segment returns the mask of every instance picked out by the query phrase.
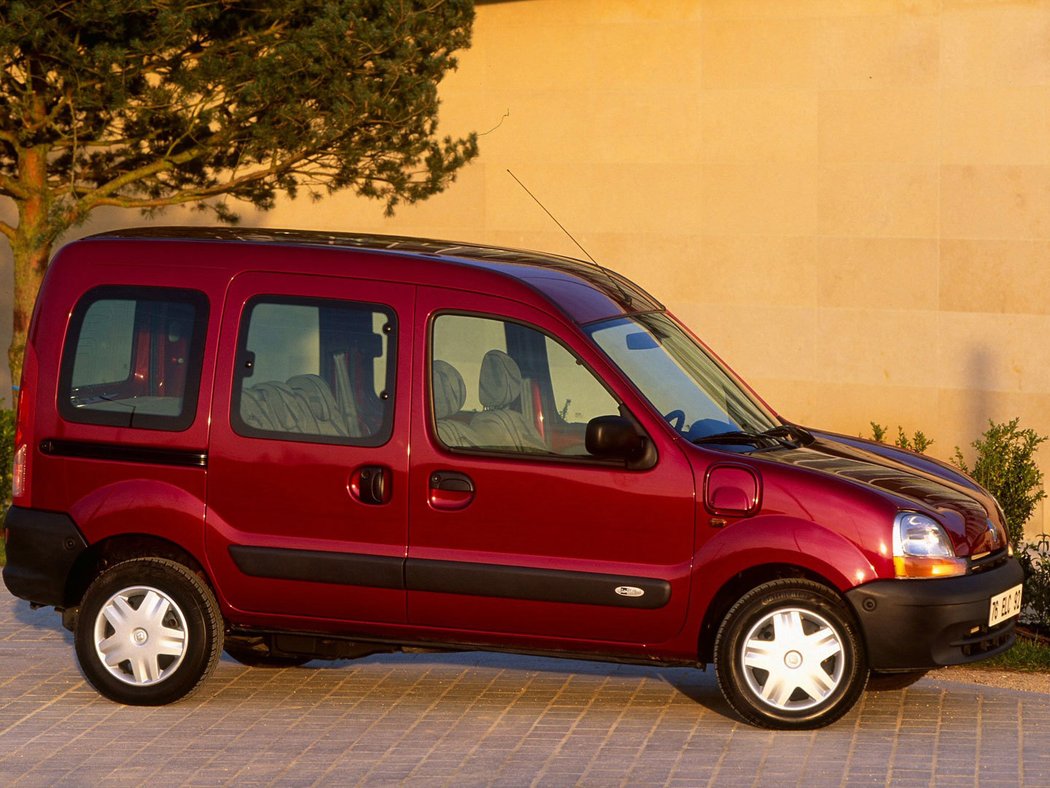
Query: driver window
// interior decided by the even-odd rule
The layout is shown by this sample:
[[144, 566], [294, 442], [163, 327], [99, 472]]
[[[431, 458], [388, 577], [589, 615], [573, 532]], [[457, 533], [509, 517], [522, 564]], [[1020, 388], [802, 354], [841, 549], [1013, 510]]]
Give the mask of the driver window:
[[448, 448], [533, 454], [552, 454], [569, 457], [589, 457], [584, 446], [587, 421], [597, 416], [618, 414], [618, 402], [578, 358], [554, 339], [535, 329], [515, 322], [465, 315], [440, 315], [433, 323], [431, 364], [432, 422], [439, 441]]

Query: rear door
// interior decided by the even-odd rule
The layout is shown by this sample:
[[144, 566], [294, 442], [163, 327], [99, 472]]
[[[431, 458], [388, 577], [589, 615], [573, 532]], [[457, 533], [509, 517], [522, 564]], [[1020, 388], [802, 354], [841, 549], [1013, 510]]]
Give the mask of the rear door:
[[229, 289], [222, 326], [208, 471], [208, 557], [225, 600], [257, 624], [290, 616], [306, 620], [400, 622], [406, 617], [403, 572], [407, 531], [408, 398], [411, 378], [411, 287], [347, 279], [264, 273], [238, 275]]
[[[592, 350], [574, 347], [559, 336], [568, 329], [545, 313], [505, 300], [464, 293], [420, 289], [417, 311], [417, 341], [424, 367], [416, 387], [427, 414], [413, 424], [409, 559], [406, 571], [410, 624], [459, 630], [461, 639], [505, 641], [507, 635], [536, 644], [536, 638], [602, 641], [639, 645], [671, 639], [685, 622], [694, 524], [693, 477], [688, 461], [672, 441], [660, 439], [655, 464], [637, 469], [591, 457], [584, 448], [586, 423], [595, 416], [622, 414], [638, 418], [638, 408], [602, 381], [597, 369], [605, 362]], [[657, 429], [647, 414], [637, 422], [654, 437]]]

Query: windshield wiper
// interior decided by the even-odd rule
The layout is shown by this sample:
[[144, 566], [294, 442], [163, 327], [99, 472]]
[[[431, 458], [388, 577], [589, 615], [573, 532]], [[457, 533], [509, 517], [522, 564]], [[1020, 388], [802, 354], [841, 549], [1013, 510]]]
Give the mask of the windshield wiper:
[[806, 445], [812, 442], [814, 439], [811, 433], [803, 427], [790, 423], [784, 423], [759, 433], [764, 436], [783, 438], [789, 438], [793, 440], [794, 445]]
[[736, 430], [712, 434], [691, 439], [692, 444], [748, 444], [755, 445], [764, 441], [772, 441], [779, 444], [781, 439], [776, 436], [757, 432]]
[[811, 441], [813, 437], [804, 429], [792, 424], [782, 424], [760, 432], [740, 430], [729, 431], [690, 439], [693, 444], [737, 444], [758, 446], [763, 443], [772, 444], [772, 447], [783, 446], [795, 448]]

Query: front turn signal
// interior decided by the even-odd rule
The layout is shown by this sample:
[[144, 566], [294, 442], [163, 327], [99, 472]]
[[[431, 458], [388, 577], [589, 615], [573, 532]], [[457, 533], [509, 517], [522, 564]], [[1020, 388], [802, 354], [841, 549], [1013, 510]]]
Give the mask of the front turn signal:
[[962, 558], [898, 556], [894, 556], [894, 562], [895, 574], [897, 578], [905, 578], [924, 579], [949, 577], [965, 575], [968, 569], [968, 561]]

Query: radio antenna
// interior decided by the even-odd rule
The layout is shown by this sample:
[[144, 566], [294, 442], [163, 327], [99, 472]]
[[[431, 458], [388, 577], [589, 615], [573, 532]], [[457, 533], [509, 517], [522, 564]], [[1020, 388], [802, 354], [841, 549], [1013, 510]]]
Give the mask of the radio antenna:
[[525, 185], [508, 167], [507, 172], [551, 219], [584, 254], [595, 266], [601, 267], [580, 243], [558, 220], [529, 189]]
[[627, 306], [631, 305], [632, 299], [630, 295], [612, 273], [593, 258], [582, 245], [508, 167], [507, 172], [565, 234], [580, 250], [594, 266], [604, 274], [619, 294]]

